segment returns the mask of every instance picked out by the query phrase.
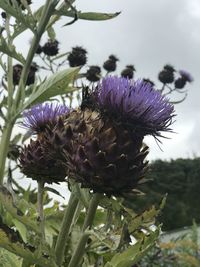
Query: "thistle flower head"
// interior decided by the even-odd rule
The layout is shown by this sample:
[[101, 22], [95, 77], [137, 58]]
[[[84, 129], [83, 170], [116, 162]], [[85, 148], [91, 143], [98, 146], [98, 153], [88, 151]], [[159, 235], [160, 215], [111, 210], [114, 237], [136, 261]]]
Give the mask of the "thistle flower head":
[[143, 135], [150, 134], [155, 136], [159, 136], [161, 131], [171, 130], [168, 128], [172, 122], [173, 112], [174, 114], [174, 109], [173, 105], [168, 102], [168, 99], [162, 96], [160, 92], [155, 90], [151, 84], [143, 81], [144, 80], [131, 81], [125, 78], [120, 78], [116, 77], [110, 77], [104, 78], [97, 88], [94, 93], [99, 109], [104, 111], [119, 120], [120, 119], [122, 123], [126, 123], [132, 128], [136, 130], [142, 130]]
[[188, 72], [184, 70], [180, 70], [179, 73], [184, 80], [185, 78], [185, 81], [189, 82], [193, 82], [194, 79], [193, 79], [192, 75]]
[[48, 56], [56, 56], [58, 54], [59, 50], [59, 42], [56, 40], [50, 40], [46, 42], [42, 48], [43, 53]]
[[86, 64], [87, 60], [87, 52], [84, 48], [80, 46], [75, 46], [77, 47], [73, 47], [71, 52], [69, 53], [68, 58], [69, 63], [70, 67], [82, 66]]
[[45, 139], [38, 139], [35, 141], [31, 140], [29, 145], [23, 147], [20, 153], [19, 158], [19, 165], [22, 173], [26, 175], [27, 177], [37, 181], [42, 180], [45, 182], [50, 183], [55, 182], [55, 183], [59, 182], [64, 181], [66, 176], [66, 172], [62, 158], [59, 152], [61, 150], [56, 150], [50, 139], [47, 143]]
[[33, 133], [38, 133], [36, 134], [43, 132], [48, 124], [55, 124], [57, 121], [58, 117], [68, 113], [69, 112], [69, 108], [65, 106], [57, 104], [51, 103], [44, 103], [42, 104], [38, 104], [32, 107], [28, 110], [23, 113], [24, 118], [23, 125], [26, 128], [30, 129]]
[[77, 182], [81, 183], [82, 187], [90, 188], [95, 192], [101, 192], [110, 195], [122, 195], [125, 193], [131, 193], [132, 189], [136, 188], [139, 181], [143, 178], [147, 168], [147, 163], [145, 159], [148, 153], [148, 148], [143, 145], [143, 136], [134, 135], [122, 126], [118, 127], [110, 118], [102, 118], [100, 113], [87, 108], [83, 110], [75, 110], [67, 115], [64, 123], [65, 125], [65, 140], [68, 139], [68, 141], [64, 148], [66, 159], [66, 169], [70, 178], [74, 179]]

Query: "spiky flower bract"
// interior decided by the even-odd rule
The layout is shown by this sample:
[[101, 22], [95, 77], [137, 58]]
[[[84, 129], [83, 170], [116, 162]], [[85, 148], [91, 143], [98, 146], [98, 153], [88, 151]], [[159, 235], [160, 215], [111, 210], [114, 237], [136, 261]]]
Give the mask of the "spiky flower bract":
[[139, 132], [144, 135], [150, 134], [155, 136], [159, 136], [161, 131], [170, 131], [169, 126], [171, 125], [174, 112], [174, 108], [172, 104], [170, 104], [167, 98], [163, 96], [160, 92], [155, 90], [153, 86], [149, 83], [147, 83], [142, 80], [132, 81], [125, 78], [120, 78], [115, 76], [113, 77], [107, 77], [103, 79], [101, 83], [99, 83], [97, 88], [94, 93], [95, 100], [99, 109], [107, 114], [108, 116], [112, 116], [118, 121], [129, 126], [131, 128]]
[[82, 187], [90, 188], [95, 192], [100, 192], [109, 195], [122, 195], [126, 193], [131, 193], [132, 189], [136, 188], [138, 183], [143, 176], [146, 170], [147, 164], [144, 160], [148, 152], [147, 147], [143, 147], [143, 136], [133, 135], [126, 129], [123, 126], [119, 127], [109, 118], [103, 118], [99, 112], [86, 108], [84, 111], [80, 110], [74, 110], [66, 117], [65, 122], [67, 144], [64, 149], [66, 157], [66, 163], [69, 176], [77, 182], [81, 183]]
[[39, 104], [35, 105], [28, 110], [23, 113], [24, 118], [23, 125], [26, 128], [37, 134], [43, 132], [46, 128], [48, 124], [55, 124], [57, 121], [59, 116], [61, 116], [68, 113], [69, 112], [69, 108], [63, 105], [61, 105], [53, 103], [42, 103], [44, 104]]
[[[19, 161], [19, 165], [22, 173], [26, 175], [27, 177], [37, 181], [41, 180], [44, 182], [50, 183], [55, 182], [55, 183], [60, 182], [65, 180], [66, 174], [65, 166], [63, 161], [60, 153], [51, 145], [50, 140], [48, 144], [45, 139], [38, 139], [34, 141], [32, 139], [29, 145], [24, 146], [20, 154]], [[57, 150], [61, 151], [60, 150], [59, 145]]]
[[179, 73], [183, 79], [187, 82], [193, 82], [194, 79], [193, 79], [192, 75], [188, 72], [184, 70], [180, 70]]

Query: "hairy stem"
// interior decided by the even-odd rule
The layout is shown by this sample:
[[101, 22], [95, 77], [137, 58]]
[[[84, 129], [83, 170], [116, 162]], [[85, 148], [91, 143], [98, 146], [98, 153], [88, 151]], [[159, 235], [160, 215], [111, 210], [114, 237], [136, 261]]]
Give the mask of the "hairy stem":
[[62, 223], [61, 229], [58, 236], [57, 243], [56, 241], [55, 253], [57, 261], [57, 263], [59, 266], [61, 265], [63, 261], [65, 248], [66, 242], [66, 240], [69, 234], [71, 223], [72, 223], [76, 208], [77, 208], [78, 203], [78, 199], [76, 195], [77, 194], [71, 193], [71, 195], [67, 206], [65, 211]]
[[86, 230], [91, 228], [95, 215], [98, 204], [101, 197], [101, 194], [96, 193], [92, 198], [90, 201], [89, 207], [85, 218], [82, 230], [82, 235], [78, 244], [75, 251], [74, 252], [70, 261], [68, 267], [77, 267], [82, 259], [83, 256], [85, 251], [85, 248], [89, 235]]

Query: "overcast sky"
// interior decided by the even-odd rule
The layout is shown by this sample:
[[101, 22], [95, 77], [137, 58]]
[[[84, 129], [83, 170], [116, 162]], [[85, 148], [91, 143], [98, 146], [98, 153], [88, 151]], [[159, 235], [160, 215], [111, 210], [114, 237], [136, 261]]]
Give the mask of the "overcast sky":
[[[188, 86], [188, 97], [185, 102], [176, 106], [176, 110], [177, 116], [173, 128], [176, 134], [170, 134], [171, 140], [163, 140], [162, 151], [159, 148], [153, 138], [147, 138], [146, 142], [150, 147], [150, 159], [155, 159], [159, 158], [166, 159], [181, 157], [191, 157], [200, 155], [199, 127], [200, 123], [200, 111], [199, 107], [200, 95], [200, 76], [199, 78], [200, 67], [200, 0], [108, 0], [76, 0], [76, 9], [84, 11], [115, 12], [120, 11], [122, 12], [118, 17], [112, 20], [101, 22], [91, 22], [80, 20], [71, 26], [65, 27], [60, 27], [69, 20], [64, 18], [56, 27], [57, 35], [62, 51], [69, 51], [73, 46], [80, 45], [88, 50], [88, 65], [97, 64], [101, 65], [110, 54], [115, 54], [120, 60], [118, 67], [119, 74], [123, 67], [128, 64], [134, 64], [137, 70], [136, 75], [137, 78], [146, 77], [156, 80], [158, 71], [167, 63], [173, 64], [176, 69], [184, 69], [189, 71], [195, 79], [194, 83]], [[30, 39], [26, 32], [27, 45], [24, 41], [24, 37], [18, 40], [18, 44], [23, 51], [27, 50]], [[37, 7], [37, 3], [32, 6]], [[45, 37], [42, 42], [46, 42]]]

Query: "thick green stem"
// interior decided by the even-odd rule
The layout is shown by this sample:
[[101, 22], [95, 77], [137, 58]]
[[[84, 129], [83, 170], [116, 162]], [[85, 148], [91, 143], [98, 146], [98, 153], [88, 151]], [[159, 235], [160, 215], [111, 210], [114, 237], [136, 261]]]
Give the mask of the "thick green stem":
[[8, 121], [4, 127], [1, 140], [0, 149], [0, 184], [4, 183], [3, 182], [6, 159], [9, 147], [11, 135], [13, 127], [13, 123], [12, 121]]
[[40, 245], [41, 243], [41, 250], [45, 242], [45, 221], [43, 207], [43, 201], [44, 187], [44, 183], [43, 181], [39, 181], [38, 184], [38, 193], [37, 197], [38, 195], [37, 201], [38, 199], [38, 215], [40, 229], [41, 239]]
[[66, 241], [67, 238], [69, 234], [71, 223], [72, 223], [76, 208], [77, 208], [78, 203], [78, 199], [76, 195], [77, 194], [71, 193], [71, 195], [66, 209], [64, 215], [60, 232], [59, 233], [55, 249], [55, 256], [56, 254], [57, 264], [60, 266], [62, 264], [64, 256]]
[[41, 16], [41, 20], [39, 22], [38, 27], [32, 41], [30, 49], [26, 59], [25, 65], [24, 65], [20, 80], [18, 89], [15, 102], [16, 105], [15, 108], [19, 106], [20, 102], [23, 102], [25, 93], [24, 95], [25, 86], [28, 75], [33, 58], [36, 51], [42, 35], [43, 34], [48, 23], [52, 14], [52, 10], [53, 11], [55, 7], [55, 3], [50, 0], [47, 0], [45, 5], [44, 6], [43, 11]]
[[[7, 59], [7, 74], [8, 92], [8, 111], [10, 110], [12, 106], [13, 96], [14, 89], [13, 84], [13, 61], [12, 57], [8, 56]], [[5, 27], [6, 29], [7, 37], [9, 45], [12, 45], [13, 40], [11, 36], [10, 29], [10, 17], [11, 16], [7, 15]]]
[[[11, 134], [14, 123], [10, 120], [12, 119], [11, 109], [13, 97], [13, 74], [12, 57], [8, 56], [7, 59], [7, 79], [8, 87], [7, 85], [8, 94], [7, 111], [6, 120], [2, 135], [0, 147], [0, 184], [4, 183], [3, 182], [4, 174], [6, 159], [8, 151]], [[10, 16], [8, 15], [6, 19], [6, 23], [5, 27], [6, 29], [7, 37], [9, 44], [12, 44], [12, 39], [10, 33]]]
[[95, 215], [98, 204], [101, 197], [101, 194], [96, 193], [92, 198], [90, 202], [86, 217], [85, 218], [82, 230], [82, 235], [76, 249], [73, 254], [68, 266], [69, 267], [77, 267], [82, 259], [83, 256], [85, 251], [85, 248], [89, 235], [86, 230], [91, 228]]
[[[24, 65], [17, 93], [14, 102], [12, 98], [13, 97], [12, 72], [11, 68], [12, 66], [12, 59], [8, 57], [8, 108], [6, 118], [7, 119], [2, 135], [0, 147], [0, 185], [3, 181], [6, 158], [9, 146], [10, 139], [15, 121], [17, 118], [17, 109], [19, 106], [20, 102], [23, 103], [25, 93], [24, 92], [25, 88], [25, 84], [27, 79], [31, 63], [38, 45], [41, 37], [44, 32], [47, 25], [52, 14], [52, 11], [55, 7], [56, 3], [55, 1], [47, 0], [43, 10], [43, 13], [37, 29], [27, 56], [25, 65]], [[7, 22], [7, 33], [10, 34], [9, 30], [9, 26]]]

